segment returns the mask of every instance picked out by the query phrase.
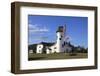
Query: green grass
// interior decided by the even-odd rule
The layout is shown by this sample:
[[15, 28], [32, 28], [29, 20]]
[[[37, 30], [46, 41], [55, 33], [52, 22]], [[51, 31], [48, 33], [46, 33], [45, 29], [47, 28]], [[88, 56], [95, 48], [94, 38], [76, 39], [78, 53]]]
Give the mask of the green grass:
[[52, 54], [29, 54], [28, 56], [28, 60], [46, 60], [59, 59], [73, 59], [86, 58], [88, 57], [87, 53], [76, 53], [72, 54], [66, 53], [54, 53]]

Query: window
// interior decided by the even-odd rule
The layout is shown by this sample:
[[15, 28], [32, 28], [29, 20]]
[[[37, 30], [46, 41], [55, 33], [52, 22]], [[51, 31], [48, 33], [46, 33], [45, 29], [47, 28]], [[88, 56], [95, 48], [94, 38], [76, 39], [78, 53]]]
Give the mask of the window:
[[58, 39], [61, 40], [61, 38]]
[[56, 47], [53, 48], [56, 49]]
[[61, 39], [63, 37], [61, 34]]
[[41, 52], [41, 50], [38, 51]]

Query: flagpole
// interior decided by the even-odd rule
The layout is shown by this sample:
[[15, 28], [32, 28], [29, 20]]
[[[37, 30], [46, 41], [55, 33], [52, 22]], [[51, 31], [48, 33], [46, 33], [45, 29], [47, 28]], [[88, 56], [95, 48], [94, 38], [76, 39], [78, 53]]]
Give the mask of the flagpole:
[[66, 23], [64, 26], [64, 38], [66, 35]]

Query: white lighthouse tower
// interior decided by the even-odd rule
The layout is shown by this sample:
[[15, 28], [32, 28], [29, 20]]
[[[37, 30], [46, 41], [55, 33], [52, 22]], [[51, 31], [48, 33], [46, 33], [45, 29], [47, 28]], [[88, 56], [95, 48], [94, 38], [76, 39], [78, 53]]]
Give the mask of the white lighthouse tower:
[[63, 52], [63, 46], [65, 34], [65, 27], [63, 26], [59, 26], [56, 32], [57, 34], [57, 41], [56, 45], [57, 47], [57, 51], [55, 52], [59, 52], [57, 53], [62, 52]]

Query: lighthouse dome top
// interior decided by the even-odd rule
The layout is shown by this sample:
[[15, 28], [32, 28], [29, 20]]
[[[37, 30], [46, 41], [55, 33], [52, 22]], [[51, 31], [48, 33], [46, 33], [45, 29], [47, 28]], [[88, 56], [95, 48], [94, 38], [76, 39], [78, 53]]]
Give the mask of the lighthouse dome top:
[[64, 32], [64, 26], [59, 26], [56, 32]]

